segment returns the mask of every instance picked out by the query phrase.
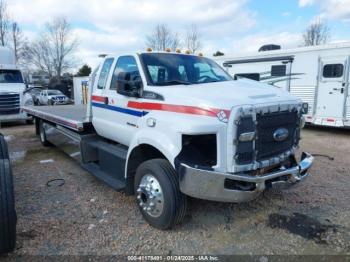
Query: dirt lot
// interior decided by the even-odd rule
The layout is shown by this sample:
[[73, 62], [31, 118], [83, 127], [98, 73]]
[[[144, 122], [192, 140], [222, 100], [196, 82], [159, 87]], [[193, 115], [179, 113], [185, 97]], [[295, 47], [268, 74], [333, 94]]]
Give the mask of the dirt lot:
[[[314, 128], [308, 128], [303, 131], [301, 149], [312, 153], [330, 155], [334, 160], [322, 156], [317, 156], [311, 175], [304, 183], [283, 191], [268, 191], [255, 201], [241, 204], [227, 204], [191, 199], [188, 214], [183, 224], [170, 231], [160, 231], [150, 227], [142, 218], [133, 198], [114, 191], [80, 168], [78, 164], [55, 148], [43, 148], [34, 133], [33, 125], [4, 126], [0, 131], [5, 134], [10, 146], [10, 153], [13, 165], [17, 212], [18, 216], [17, 250], [9, 256], [24, 255], [53, 255], [74, 254], [78, 255], [153, 254], [324, 254], [350, 254], [350, 131]], [[60, 186], [62, 180], [47, 184], [51, 179], [64, 179], [65, 184]]]

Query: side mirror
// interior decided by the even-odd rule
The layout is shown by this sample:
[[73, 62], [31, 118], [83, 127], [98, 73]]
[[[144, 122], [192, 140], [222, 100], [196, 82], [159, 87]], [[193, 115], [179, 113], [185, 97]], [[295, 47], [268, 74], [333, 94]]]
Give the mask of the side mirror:
[[24, 94], [29, 92], [35, 88], [33, 87], [29, 87], [27, 83], [26, 85], [26, 88], [24, 92], [23, 91]]
[[118, 93], [126, 96], [135, 97], [141, 97], [142, 95], [143, 86], [142, 81], [139, 75], [134, 76], [132, 80], [131, 73], [127, 72], [120, 72], [117, 77], [117, 91]]

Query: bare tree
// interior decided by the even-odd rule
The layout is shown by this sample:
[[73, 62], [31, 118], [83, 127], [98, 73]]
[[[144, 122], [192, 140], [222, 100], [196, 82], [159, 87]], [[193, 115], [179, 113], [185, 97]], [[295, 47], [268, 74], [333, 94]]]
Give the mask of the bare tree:
[[5, 1], [6, 0], [0, 0], [0, 44], [1, 46], [5, 46], [6, 44], [6, 37], [8, 32], [9, 22], [9, 17], [7, 11], [7, 5]]
[[177, 33], [173, 34], [166, 24], [158, 24], [150, 35], [146, 36], [146, 45], [154, 50], [163, 51], [167, 48], [171, 48], [172, 50], [176, 50], [180, 45], [180, 39]]
[[32, 43], [28, 50], [28, 54], [27, 59], [36, 70], [44, 72], [48, 74], [50, 78], [54, 76], [54, 71], [53, 64], [50, 47], [44, 39], [41, 39], [37, 41], [33, 43]]
[[24, 36], [22, 31], [19, 26], [17, 22], [12, 22], [11, 29], [11, 37], [12, 47], [14, 51], [17, 63], [23, 63], [27, 55], [28, 47], [28, 42], [26, 38]]
[[327, 43], [329, 41], [330, 37], [330, 30], [326, 23], [323, 22], [319, 19], [309, 25], [305, 32], [304, 31], [303, 37], [304, 45], [307, 46], [313, 46]]
[[196, 25], [194, 24], [193, 24], [188, 28], [185, 41], [186, 42], [186, 46], [188, 51], [193, 54], [197, 51], [202, 47], [201, 38]]
[[78, 45], [77, 39], [73, 35], [71, 27], [65, 17], [59, 17], [46, 24], [45, 28], [38, 40], [31, 45], [29, 52], [29, 56], [32, 63], [38, 69], [43, 71], [49, 74], [49, 76], [55, 76], [60, 78], [65, 71], [75, 66], [74, 53]]

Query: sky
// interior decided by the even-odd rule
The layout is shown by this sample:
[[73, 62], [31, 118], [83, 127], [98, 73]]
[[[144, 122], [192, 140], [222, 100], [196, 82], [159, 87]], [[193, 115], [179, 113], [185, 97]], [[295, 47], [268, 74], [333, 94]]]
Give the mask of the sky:
[[72, 25], [74, 35], [78, 38], [79, 46], [75, 54], [80, 65], [86, 63], [93, 67], [99, 62], [98, 54], [120, 54], [128, 52], [141, 51], [146, 49], [145, 38], [158, 23], [165, 23], [175, 32], [183, 36], [191, 24], [195, 24], [201, 36], [204, 55], [211, 56], [217, 49], [227, 54], [239, 54], [255, 51], [263, 44], [279, 44], [284, 48], [296, 47], [302, 45], [302, 33], [309, 24], [319, 18], [327, 23], [331, 32], [331, 42], [350, 40], [350, 0], [190, 0], [55, 0], [7, 0], [8, 8], [11, 17], [16, 20], [29, 40], [35, 40], [44, 24], [54, 17], [65, 16]]

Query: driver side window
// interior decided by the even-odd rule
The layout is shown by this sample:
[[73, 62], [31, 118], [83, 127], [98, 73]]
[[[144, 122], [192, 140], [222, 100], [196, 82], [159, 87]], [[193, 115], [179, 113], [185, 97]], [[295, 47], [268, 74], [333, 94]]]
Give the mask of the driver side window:
[[113, 74], [111, 83], [110, 90], [117, 90], [118, 86], [118, 74], [122, 72], [125, 73], [130, 73], [130, 80], [134, 80], [133, 81], [141, 79], [140, 75], [135, 58], [132, 56], [122, 56], [118, 58]]

